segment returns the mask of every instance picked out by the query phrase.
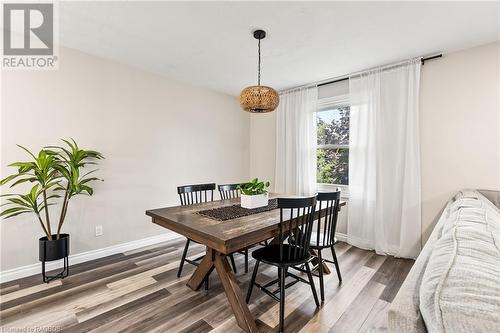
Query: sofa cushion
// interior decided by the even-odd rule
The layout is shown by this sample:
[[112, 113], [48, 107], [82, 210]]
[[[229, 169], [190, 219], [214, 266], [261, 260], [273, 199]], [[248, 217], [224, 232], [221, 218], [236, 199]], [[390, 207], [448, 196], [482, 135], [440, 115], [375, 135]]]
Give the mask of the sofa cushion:
[[480, 195], [481, 194], [477, 191], [473, 189], [464, 189], [462, 190], [461, 190], [456, 194], [455, 199], [467, 198], [472, 199], [479, 199]]
[[497, 207], [487, 203], [487, 199], [477, 192], [461, 191], [448, 208], [448, 216], [442, 227], [441, 236], [435, 243], [424, 273], [420, 289], [420, 310], [429, 332], [500, 332], [500, 251], [498, 245], [498, 234], [500, 222], [500, 212]]

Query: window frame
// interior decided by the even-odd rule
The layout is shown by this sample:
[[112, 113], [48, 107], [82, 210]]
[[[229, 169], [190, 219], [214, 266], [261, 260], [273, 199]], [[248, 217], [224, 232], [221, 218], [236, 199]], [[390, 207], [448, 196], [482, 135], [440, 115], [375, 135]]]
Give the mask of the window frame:
[[[319, 112], [326, 111], [329, 109], [332, 109], [341, 107], [350, 106], [349, 94], [345, 94], [332, 97], [318, 99], [316, 114]], [[348, 198], [349, 194], [349, 186], [350, 185], [321, 183], [317, 183], [317, 187], [318, 191], [334, 191], [340, 189], [342, 193], [342, 197]], [[335, 149], [339, 148], [346, 149], [350, 149], [349, 144], [329, 144], [319, 145], [318, 143], [317, 148], [324, 149]]]

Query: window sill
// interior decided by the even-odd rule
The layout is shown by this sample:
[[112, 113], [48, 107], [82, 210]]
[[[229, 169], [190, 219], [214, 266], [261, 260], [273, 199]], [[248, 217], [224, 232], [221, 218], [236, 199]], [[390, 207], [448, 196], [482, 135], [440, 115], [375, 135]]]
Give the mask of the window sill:
[[317, 190], [321, 192], [322, 191], [335, 191], [340, 188], [341, 194], [341, 198], [344, 199], [348, 199], [349, 197], [349, 189], [348, 185], [340, 185], [330, 184], [318, 183], [317, 186]]

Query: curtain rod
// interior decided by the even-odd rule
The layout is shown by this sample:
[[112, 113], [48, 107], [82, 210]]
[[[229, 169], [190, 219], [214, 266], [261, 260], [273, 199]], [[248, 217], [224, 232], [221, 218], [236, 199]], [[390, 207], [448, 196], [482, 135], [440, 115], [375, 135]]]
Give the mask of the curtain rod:
[[[349, 75], [345, 77], [341, 78], [318, 84], [317, 85], [318, 87], [326, 85], [344, 81], [349, 79]], [[421, 64], [424, 65], [426, 61], [437, 59], [442, 57], [442, 54], [437, 54], [437, 55], [426, 57], [421, 57]]]
[[[344, 81], [349, 79], [349, 77], [358, 74], [371, 70], [367, 69], [362, 71], [361, 71], [350, 74], [340, 77], [325, 80], [299, 86], [282, 90], [281, 89], [280, 93], [292, 91], [296, 89], [304, 88], [309, 87], [316, 86], [318, 87], [326, 85]], [[435, 55], [426, 57], [420, 57], [422, 65], [424, 65], [426, 61], [437, 59], [443, 57], [442, 53], [440, 53]], [[381, 66], [373, 67], [376, 68], [391, 68], [405, 62], [403, 61], [398, 62]]]

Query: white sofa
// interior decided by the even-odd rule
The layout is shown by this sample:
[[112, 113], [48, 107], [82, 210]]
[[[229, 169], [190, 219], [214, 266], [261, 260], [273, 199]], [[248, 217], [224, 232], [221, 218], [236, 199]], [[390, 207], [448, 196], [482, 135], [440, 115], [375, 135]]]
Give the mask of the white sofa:
[[391, 333], [412, 332], [468, 332], [500, 332], [500, 191], [461, 190], [449, 201], [431, 235], [390, 307], [388, 328]]

